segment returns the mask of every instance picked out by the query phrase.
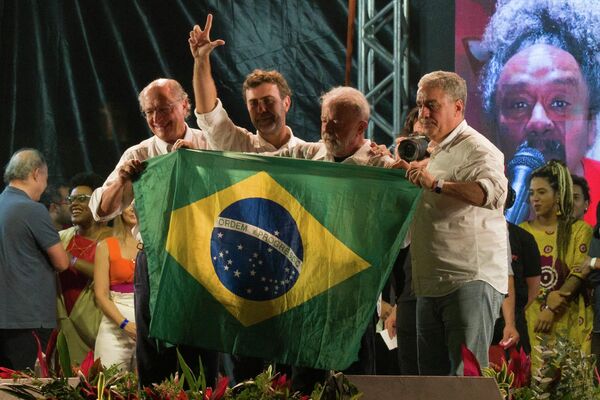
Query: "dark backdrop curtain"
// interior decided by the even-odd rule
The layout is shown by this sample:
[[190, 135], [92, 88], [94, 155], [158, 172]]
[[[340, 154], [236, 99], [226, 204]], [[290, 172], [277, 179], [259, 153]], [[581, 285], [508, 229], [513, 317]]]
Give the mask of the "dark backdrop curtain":
[[[139, 111], [137, 95], [148, 82], [159, 77], [170, 77], [180, 81], [192, 99], [192, 60], [186, 40], [193, 24], [204, 24], [207, 13], [214, 13], [212, 38], [223, 38], [227, 43], [212, 53], [213, 70], [220, 98], [234, 121], [248, 129], [252, 129], [241, 95], [241, 84], [246, 74], [255, 68], [277, 69], [285, 75], [293, 91], [292, 107], [287, 120], [296, 135], [307, 140], [319, 140], [319, 97], [322, 92], [343, 83], [344, 72], [347, 1], [263, 0], [164, 0], [160, 1], [140, 0], [0, 0], [0, 165], [4, 166], [13, 152], [22, 147], [36, 147], [48, 157], [51, 181], [67, 179], [78, 172], [92, 170], [105, 176], [112, 170], [123, 150], [151, 135]], [[196, 127], [193, 116], [187, 122]]]

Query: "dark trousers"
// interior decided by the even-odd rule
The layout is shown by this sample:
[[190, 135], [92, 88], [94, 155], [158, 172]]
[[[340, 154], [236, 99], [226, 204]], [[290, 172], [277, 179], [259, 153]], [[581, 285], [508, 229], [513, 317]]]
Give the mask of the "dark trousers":
[[40, 340], [43, 352], [46, 346], [53, 329], [47, 328], [38, 328], [36, 329], [0, 329], [0, 367], [3, 367], [15, 370], [26, 370], [27, 368], [34, 369], [37, 353], [37, 343], [32, 332], [35, 332]]
[[416, 299], [398, 302], [396, 310], [396, 328], [398, 347], [398, 357], [400, 368], [401, 375], [418, 375], [418, 361], [417, 342], [416, 319]]
[[158, 345], [156, 340], [149, 338], [149, 328], [151, 319], [149, 305], [150, 293], [147, 260], [144, 251], [139, 251], [136, 260], [136, 266], [134, 278], [135, 294], [136, 342], [136, 353], [139, 387], [149, 386], [153, 383], [160, 383], [171, 375], [174, 375], [178, 368], [177, 348], [188, 365], [196, 375], [199, 371], [199, 358], [203, 364], [207, 385], [214, 387], [216, 381], [218, 369], [218, 352], [190, 346], [166, 347]]

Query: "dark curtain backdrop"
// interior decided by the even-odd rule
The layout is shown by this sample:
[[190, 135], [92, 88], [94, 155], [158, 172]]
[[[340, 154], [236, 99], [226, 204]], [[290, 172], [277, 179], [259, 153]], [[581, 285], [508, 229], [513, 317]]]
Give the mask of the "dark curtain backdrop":
[[[0, 0], [0, 165], [4, 166], [14, 151], [22, 147], [36, 147], [47, 156], [51, 181], [65, 180], [78, 172], [92, 170], [105, 176], [112, 170], [123, 151], [151, 134], [139, 112], [137, 94], [148, 82], [159, 77], [169, 77], [179, 80], [193, 99], [191, 80], [193, 62], [187, 43], [188, 33], [195, 23], [204, 24], [207, 13], [214, 13], [212, 38], [223, 38], [227, 43], [213, 52], [212, 63], [220, 97], [236, 124], [252, 129], [241, 95], [241, 84], [246, 74], [255, 68], [278, 69], [286, 76], [293, 91], [292, 107], [287, 119], [296, 135], [307, 140], [319, 140], [319, 95], [330, 87], [343, 84], [347, 9], [347, 0], [253, 0], [161, 0]], [[196, 127], [193, 116], [187, 122]], [[354, 64], [353, 80], [355, 85], [356, 68]]]

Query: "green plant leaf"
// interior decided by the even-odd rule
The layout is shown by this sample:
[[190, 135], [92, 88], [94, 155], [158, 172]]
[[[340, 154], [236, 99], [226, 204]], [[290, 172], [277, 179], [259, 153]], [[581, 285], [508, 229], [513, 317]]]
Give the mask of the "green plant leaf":
[[60, 368], [64, 377], [68, 378], [73, 376], [70, 355], [65, 335], [61, 330], [58, 335], [57, 342], [57, 346], [56, 344], [58, 355]]
[[191, 369], [187, 364], [177, 348], [177, 355], [180, 367], [181, 367], [183, 378], [181, 382], [182, 386], [184, 381], [187, 380], [191, 391], [196, 393], [200, 388], [199, 382], [196, 378]]

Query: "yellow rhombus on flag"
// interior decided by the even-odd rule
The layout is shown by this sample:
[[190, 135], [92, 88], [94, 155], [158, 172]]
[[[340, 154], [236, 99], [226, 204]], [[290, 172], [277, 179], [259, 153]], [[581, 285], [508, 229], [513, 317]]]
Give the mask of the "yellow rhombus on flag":
[[[298, 306], [358, 273], [370, 267], [369, 263], [359, 256], [339, 240], [318, 221], [287, 191], [265, 172], [260, 172], [227, 188], [172, 212], [166, 244], [167, 252], [192, 276], [205, 288], [244, 326], [250, 326], [278, 315]], [[213, 257], [219, 257], [211, 254], [211, 240], [215, 227], [250, 235], [272, 244], [277, 238], [253, 225], [221, 217], [221, 212], [234, 203], [244, 199], [267, 199], [280, 205], [288, 212], [296, 223], [303, 247], [303, 259], [298, 259], [296, 254], [284, 244], [274, 247], [285, 253], [291, 263], [297, 266], [299, 274], [295, 283], [288, 291], [270, 300], [253, 300], [239, 296], [231, 291], [222, 283], [213, 266]], [[255, 290], [262, 289], [258, 285]]]

